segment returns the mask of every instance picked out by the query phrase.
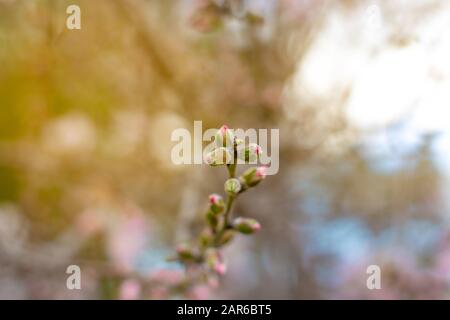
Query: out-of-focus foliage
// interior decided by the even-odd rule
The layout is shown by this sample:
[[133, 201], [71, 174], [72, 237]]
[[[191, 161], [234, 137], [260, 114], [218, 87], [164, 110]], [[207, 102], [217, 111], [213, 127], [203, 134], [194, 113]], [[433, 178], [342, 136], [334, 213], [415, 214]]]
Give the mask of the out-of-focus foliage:
[[[431, 158], [432, 135], [424, 136], [419, 147], [405, 155], [399, 170], [383, 171], [376, 166], [387, 159], [373, 157], [359, 130], [350, 124], [343, 110], [349, 91], [334, 99], [311, 99], [297, 86], [296, 75], [303, 70], [305, 57], [331, 12], [350, 12], [361, 5], [354, 1], [242, 1], [48, 0], [0, 0], [0, 297], [27, 298], [170, 298], [165, 286], [183, 277], [177, 265], [164, 260], [176, 242], [190, 238], [201, 227], [207, 194], [221, 189], [225, 174], [202, 166], [174, 166], [170, 160], [172, 130], [181, 127], [192, 129], [193, 120], [202, 120], [204, 130], [226, 123], [232, 128], [280, 128], [280, 172], [236, 206], [236, 212], [260, 220], [263, 230], [253, 239], [240, 238], [226, 253], [232, 262], [222, 284], [189, 288], [187, 298], [231, 297], [236, 298], [442, 298], [447, 296], [448, 252], [442, 195], [442, 176]], [[383, 270], [383, 294], [366, 290], [366, 264], [379, 264]], [[83, 290], [67, 291], [65, 270], [70, 263], [82, 266]], [[82, 9], [82, 30], [66, 30], [66, 6], [75, 3]], [[416, 239], [432, 233], [435, 240], [424, 244]], [[354, 244], [364, 237], [366, 247]], [[139, 294], [145, 286], [147, 296]]]

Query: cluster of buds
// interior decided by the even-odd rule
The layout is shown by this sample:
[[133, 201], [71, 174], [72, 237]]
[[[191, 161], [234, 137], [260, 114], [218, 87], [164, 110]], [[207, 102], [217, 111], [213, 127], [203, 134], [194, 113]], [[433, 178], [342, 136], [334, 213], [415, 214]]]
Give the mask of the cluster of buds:
[[235, 137], [233, 130], [224, 125], [217, 132], [214, 137], [215, 149], [208, 153], [205, 157], [205, 162], [212, 166], [222, 166], [235, 164], [238, 159], [245, 163], [256, 163], [260, 158], [263, 152], [261, 146], [255, 143], [251, 143], [245, 146], [243, 140]]
[[240, 176], [236, 176], [237, 158], [247, 162], [257, 161], [262, 153], [261, 147], [254, 143], [244, 146], [242, 140], [236, 138], [233, 131], [224, 124], [215, 135], [215, 144], [216, 148], [205, 157], [206, 162], [213, 167], [222, 166], [227, 166], [229, 176], [224, 185], [224, 190], [227, 196], [225, 200], [221, 195], [213, 193], [209, 197], [209, 204], [205, 216], [207, 225], [200, 234], [196, 242], [180, 245], [177, 249], [177, 260], [187, 265], [198, 264], [203, 267], [206, 272], [216, 276], [222, 276], [226, 271], [226, 266], [221, 254], [220, 249], [231, 241], [237, 233], [247, 235], [255, 233], [261, 229], [261, 225], [255, 220], [250, 218], [238, 217], [232, 220], [232, 207], [235, 200], [241, 193], [259, 184], [266, 176], [266, 167], [253, 167], [243, 172]]
[[230, 129], [225, 125], [223, 125], [214, 136], [214, 140], [216, 148], [205, 156], [205, 162], [212, 166], [220, 166], [232, 164], [235, 162], [234, 155], [235, 144], [239, 143], [235, 137], [231, 129]]

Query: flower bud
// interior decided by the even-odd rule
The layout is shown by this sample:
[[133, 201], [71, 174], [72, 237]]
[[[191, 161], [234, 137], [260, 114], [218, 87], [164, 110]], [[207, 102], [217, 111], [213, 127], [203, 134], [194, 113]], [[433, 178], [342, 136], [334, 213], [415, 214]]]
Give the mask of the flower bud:
[[227, 180], [224, 185], [224, 188], [226, 192], [232, 195], [238, 194], [241, 188], [241, 185], [238, 179], [232, 178], [231, 178]]
[[217, 147], [224, 147], [233, 148], [234, 146], [235, 139], [233, 131], [229, 129], [227, 125], [223, 125], [217, 132], [215, 135], [215, 143]]
[[185, 243], [178, 245], [176, 249], [178, 255], [180, 259], [185, 260], [192, 260], [194, 257], [194, 255], [192, 247]]
[[213, 234], [209, 228], [203, 230], [200, 235], [198, 240], [201, 246], [205, 248], [211, 245], [213, 241]]
[[218, 148], [217, 148], [209, 153], [205, 156], [205, 162], [211, 166], [217, 166], [224, 165], [228, 164], [233, 160], [231, 152], [226, 148], [222, 147]]
[[251, 187], [255, 186], [263, 180], [266, 176], [266, 172], [267, 168], [262, 166], [260, 167], [254, 167], [247, 170], [242, 174], [241, 178], [243, 182], [244, 182], [246, 186]]
[[218, 213], [222, 212], [225, 206], [224, 200], [223, 199], [220, 195], [216, 194], [212, 194], [209, 196], [210, 208], [214, 213]]
[[206, 220], [209, 226], [214, 230], [217, 226], [219, 221], [218, 218], [217, 214], [211, 210], [208, 210], [207, 214], [206, 212]]
[[226, 268], [227, 270], [225, 263], [221, 262], [222, 263], [217, 263], [214, 268], [214, 271], [218, 273], [220, 275], [224, 275], [226, 272]]
[[259, 158], [262, 153], [262, 148], [258, 145], [254, 143], [252, 143], [246, 147], [241, 150], [240, 151], [238, 157], [242, 160], [248, 163], [249, 162], [254, 162], [259, 159]]
[[226, 271], [226, 266], [223, 261], [220, 252], [214, 249], [211, 249], [206, 252], [206, 261], [208, 268], [220, 275], [224, 275]]
[[260, 223], [253, 219], [239, 217], [234, 220], [233, 225], [234, 229], [244, 234], [251, 234], [256, 232], [260, 230], [261, 228]]

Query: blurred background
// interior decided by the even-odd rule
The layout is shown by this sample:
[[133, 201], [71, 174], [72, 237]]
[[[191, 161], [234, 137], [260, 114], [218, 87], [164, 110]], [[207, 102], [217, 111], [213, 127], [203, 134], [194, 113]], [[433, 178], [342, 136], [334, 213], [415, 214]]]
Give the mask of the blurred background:
[[[245, 298], [250, 299], [450, 299], [450, 223], [449, 218], [450, 126], [450, 1], [440, 0], [263, 0], [182, 0], [166, 1], [134, 0], [0, 0], [0, 299], [177, 299]], [[166, 290], [183, 276], [181, 266], [166, 260], [177, 243], [194, 237], [202, 224], [208, 194], [222, 191], [226, 170], [196, 165], [174, 166], [170, 160], [172, 129], [183, 127], [193, 131], [193, 120], [203, 120], [203, 130], [227, 124], [232, 128], [280, 128], [280, 172], [240, 198], [234, 211], [261, 221], [262, 231], [253, 237], [240, 236], [224, 251], [229, 270], [219, 285], [199, 284], [181, 292]], [[372, 264], [380, 265], [382, 290], [366, 289], [366, 267]], [[81, 30], [66, 29], [66, 7], [76, 3], [81, 9]], [[66, 289], [67, 265], [80, 265], [82, 290]]]

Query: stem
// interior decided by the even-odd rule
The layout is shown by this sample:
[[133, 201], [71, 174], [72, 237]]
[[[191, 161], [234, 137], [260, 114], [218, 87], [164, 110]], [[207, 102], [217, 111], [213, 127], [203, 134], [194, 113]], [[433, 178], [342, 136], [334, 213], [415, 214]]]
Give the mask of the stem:
[[233, 203], [236, 197], [237, 196], [229, 195], [227, 199], [226, 208], [226, 210], [224, 214], [224, 218], [223, 223], [220, 230], [218, 231], [214, 240], [214, 244], [217, 248], [223, 235], [227, 229], [229, 224], [228, 221], [231, 211]]
[[[232, 163], [232, 164], [227, 165], [229, 176], [229, 178], [235, 178], [236, 167], [236, 163]], [[236, 159], [233, 161], [236, 162], [237, 160], [237, 156]]]
[[226, 228], [228, 225], [228, 219], [231, 212], [232, 206], [234, 201], [236, 197], [237, 196], [229, 195], [227, 200], [227, 204], [226, 209], [224, 216], [224, 224], [223, 229], [227, 229]]
[[236, 142], [234, 142], [233, 147], [233, 161], [232, 163], [227, 165], [228, 170], [229, 174], [229, 178], [235, 178], [236, 169], [237, 165], [237, 146]]

